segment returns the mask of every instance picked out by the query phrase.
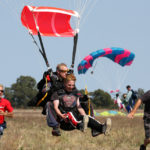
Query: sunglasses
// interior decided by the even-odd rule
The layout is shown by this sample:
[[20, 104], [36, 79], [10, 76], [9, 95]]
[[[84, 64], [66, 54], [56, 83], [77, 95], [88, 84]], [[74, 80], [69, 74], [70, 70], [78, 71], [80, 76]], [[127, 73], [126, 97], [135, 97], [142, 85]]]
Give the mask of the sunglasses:
[[68, 70], [58, 70], [61, 72], [68, 72]]
[[0, 90], [0, 92], [2, 92], [3, 94], [4, 90]]

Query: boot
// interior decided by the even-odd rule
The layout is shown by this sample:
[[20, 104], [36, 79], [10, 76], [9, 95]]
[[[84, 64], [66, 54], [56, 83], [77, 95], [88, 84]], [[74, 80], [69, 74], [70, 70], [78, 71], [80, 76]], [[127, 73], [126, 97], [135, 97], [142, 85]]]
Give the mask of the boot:
[[61, 136], [61, 134], [59, 128], [60, 127], [53, 127], [52, 134], [54, 136]]

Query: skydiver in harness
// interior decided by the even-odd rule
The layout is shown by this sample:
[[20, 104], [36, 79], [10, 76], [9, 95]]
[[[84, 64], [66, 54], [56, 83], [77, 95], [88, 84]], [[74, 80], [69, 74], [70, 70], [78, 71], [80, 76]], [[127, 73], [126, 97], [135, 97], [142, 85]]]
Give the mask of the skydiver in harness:
[[[43, 108], [42, 114], [45, 115], [46, 115], [46, 110], [45, 106], [48, 101], [50, 101], [51, 96], [54, 92], [63, 88], [63, 82], [66, 77], [67, 73], [68, 75], [71, 71], [68, 73], [68, 69], [66, 64], [62, 63], [59, 63], [56, 68], [56, 72], [53, 72], [52, 76], [50, 76], [50, 73], [48, 71], [44, 73], [43, 77], [38, 84], [37, 87], [39, 90], [39, 91], [35, 97], [28, 102], [28, 106], [42, 106]], [[88, 100], [86, 95], [83, 95], [80, 93], [77, 94], [80, 95], [80, 101], [82, 101], [85, 109], [88, 115], [88, 106], [85, 104], [87, 101]], [[94, 114], [92, 110], [92, 105], [90, 105], [91, 113], [93, 116]]]
[[[45, 116], [46, 112], [45, 106], [47, 102], [48, 101], [49, 101], [52, 94], [55, 91], [62, 88], [63, 84], [62, 84], [64, 79], [66, 78], [66, 74], [69, 74], [73, 72], [75, 57], [77, 45], [78, 37], [78, 33], [76, 33], [76, 35], [74, 37], [74, 42], [72, 56], [72, 62], [70, 71], [64, 63], [58, 65], [54, 74], [52, 70], [53, 69], [48, 69], [48, 71], [43, 74], [43, 79], [38, 83], [37, 87], [39, 91], [35, 97], [30, 101], [28, 102], [28, 106], [42, 106], [43, 108], [42, 114], [44, 114]], [[91, 104], [89, 103], [87, 103], [89, 99], [87, 95], [82, 95], [80, 92], [80, 98], [81, 104], [86, 112], [86, 113], [92, 115], [90, 116], [94, 116], [93, 108]], [[30, 34], [32, 38], [34, 43], [35, 43], [44, 59], [47, 67], [50, 68], [50, 67], [46, 54], [43, 43], [42, 38], [38, 29], [37, 28], [39, 40], [40, 41], [41, 49], [35, 40], [32, 34]], [[64, 69], [60, 67], [65, 67]], [[65, 72], [64, 70], [65, 68]], [[92, 111], [89, 111], [90, 110]]]
[[52, 93], [62, 88], [63, 88], [63, 81], [66, 77], [68, 70], [67, 65], [63, 63], [59, 63], [61, 64], [58, 64], [56, 68], [56, 72], [52, 72], [52, 75], [50, 71], [45, 72], [42, 79], [40, 81], [37, 85], [37, 87], [39, 91], [35, 97], [29, 101], [28, 106], [42, 106], [43, 108], [42, 114], [46, 114], [45, 110], [45, 106], [47, 102], [48, 100], [49, 102]]
[[52, 135], [56, 136], [60, 136], [61, 134], [59, 128], [63, 129], [64, 130], [72, 130], [77, 129], [83, 131], [88, 127], [92, 129], [96, 132], [92, 132], [92, 136], [94, 137], [100, 134], [108, 134], [111, 128], [111, 120], [112, 119], [108, 118], [105, 123], [101, 123], [94, 118], [90, 116], [86, 115], [86, 114], [83, 108], [81, 107], [78, 94], [76, 89], [75, 88], [75, 84], [76, 78], [73, 74], [69, 74], [64, 81], [64, 88], [53, 93], [52, 98], [51, 96], [51, 101], [46, 104], [47, 109], [47, 122], [48, 126], [53, 128], [52, 133]]

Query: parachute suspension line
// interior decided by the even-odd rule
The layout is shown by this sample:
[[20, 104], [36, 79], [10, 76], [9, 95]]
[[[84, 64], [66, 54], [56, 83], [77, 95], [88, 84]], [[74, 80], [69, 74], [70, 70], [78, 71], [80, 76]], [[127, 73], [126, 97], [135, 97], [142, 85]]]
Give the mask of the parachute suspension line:
[[[45, 62], [48, 69], [49, 70], [51, 70], [48, 60], [46, 54], [44, 46], [41, 35], [39, 31], [39, 28], [36, 21], [34, 14], [33, 13], [34, 22], [35, 20], [36, 27], [38, 34], [39, 41], [41, 46], [41, 49], [39, 49], [40, 52], [43, 57]], [[37, 15], [37, 17], [38, 17], [38, 16]]]
[[[86, 7], [89, 7], [89, 8], [86, 14], [83, 18], [81, 24], [82, 27], [82, 23], [83, 25], [86, 19], [89, 15], [93, 9], [97, 2], [97, 0], [94, 0], [94, 3], [93, 0], [92, 1], [92, 3], [88, 2], [86, 5]], [[83, 10], [80, 15], [81, 15], [81, 18], [84, 12]], [[88, 5], [89, 6], [87, 6], [87, 5]], [[85, 8], [84, 7], [84, 9], [85, 9]]]
[[[110, 82], [108, 79], [108, 75], [106, 74], [105, 76], [104, 71], [106, 71], [107, 70], [108, 71], [106, 64], [105, 66], [103, 62], [100, 62], [102, 63], [98, 65], [97, 63], [98, 66], [96, 67], [102, 68], [100, 70], [96, 69], [94, 74], [95, 75], [91, 74], [91, 78], [94, 78], [92, 79], [96, 81], [95, 84], [96, 84], [102, 89], [109, 91], [109, 87], [108, 89], [109, 85], [109, 81]], [[100, 61], [98, 59], [95, 61]], [[109, 71], [108, 73], [110, 73]]]
[[127, 69], [129, 67], [124, 68], [124, 70], [121, 80], [120, 78], [120, 82], [119, 89], [121, 86], [124, 82], [127, 77], [127, 76], [129, 72], [132, 68], [134, 66], [130, 66], [130, 67], [131, 68]]
[[[31, 32], [30, 31], [28, 24], [27, 23], [27, 28], [29, 32], [28, 31], [29, 34], [32, 38], [33, 42], [37, 47], [39, 50], [39, 51], [43, 57], [42, 51], [35, 39]], [[25, 19], [26, 21], [26, 16]], [[42, 70], [43, 70], [43, 69], [42, 68]]]
[[92, 68], [91, 74], [93, 74], [96, 66], [97, 65], [97, 61], [96, 59], [95, 64]]
[[79, 16], [76, 22], [76, 34], [79, 33], [80, 25], [80, 18]]
[[[40, 48], [33, 35], [29, 32], [29, 34], [32, 38], [33, 42], [37, 47], [40, 53], [41, 53], [41, 49]], [[44, 68], [42, 66], [41, 61], [39, 61], [40, 63], [41, 68], [42, 72], [44, 72]], [[37, 54], [37, 53], [36, 52], [36, 54]], [[38, 54], [38, 56], [39, 56], [39, 55]], [[40, 60], [40, 59], [39, 58], [39, 60]]]
[[79, 12], [79, 13], [81, 17], [85, 9], [88, 2], [88, 0], [84, 0], [86, 1], [82, 4], [80, 5], [82, 5]]
[[33, 35], [29, 32], [29, 34], [32, 38], [33, 39], [33, 43], [36, 45], [39, 50], [40, 53], [42, 53], [42, 52], [40, 48]]
[[[33, 43], [36, 45], [39, 50], [39, 51], [43, 57], [44, 59], [45, 60], [45, 57], [41, 49], [35, 39], [33, 35], [29, 32], [29, 34], [32, 38], [33, 39]], [[46, 59], [47, 59], [47, 58], [46, 57]], [[45, 61], [45, 62], [46, 62], [47, 61]]]
[[75, 58], [77, 47], [78, 37], [78, 33], [76, 33], [76, 35], [74, 37], [74, 43], [73, 47], [72, 60], [71, 68], [74, 70], [74, 66]]
[[[130, 70], [128, 69], [126, 69], [121, 79], [120, 78], [120, 82], [119, 89], [124, 82], [127, 77], [128, 74]], [[131, 65], [130, 67], [132, 67]]]

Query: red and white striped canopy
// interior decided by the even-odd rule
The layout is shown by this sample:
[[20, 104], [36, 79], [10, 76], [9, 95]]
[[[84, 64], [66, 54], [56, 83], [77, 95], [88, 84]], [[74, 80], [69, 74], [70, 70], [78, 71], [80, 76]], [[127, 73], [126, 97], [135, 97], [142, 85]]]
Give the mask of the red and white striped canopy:
[[41, 35], [44, 36], [64, 37], [71, 37], [75, 35], [77, 31], [76, 29], [72, 29], [71, 25], [70, 24], [70, 20], [71, 16], [79, 17], [79, 15], [76, 11], [61, 9], [62, 8], [46, 7], [41, 7], [29, 6], [25, 6], [22, 11], [21, 16], [21, 21], [24, 26], [28, 29], [31, 34], [36, 35], [38, 34], [37, 29], [38, 29]]

